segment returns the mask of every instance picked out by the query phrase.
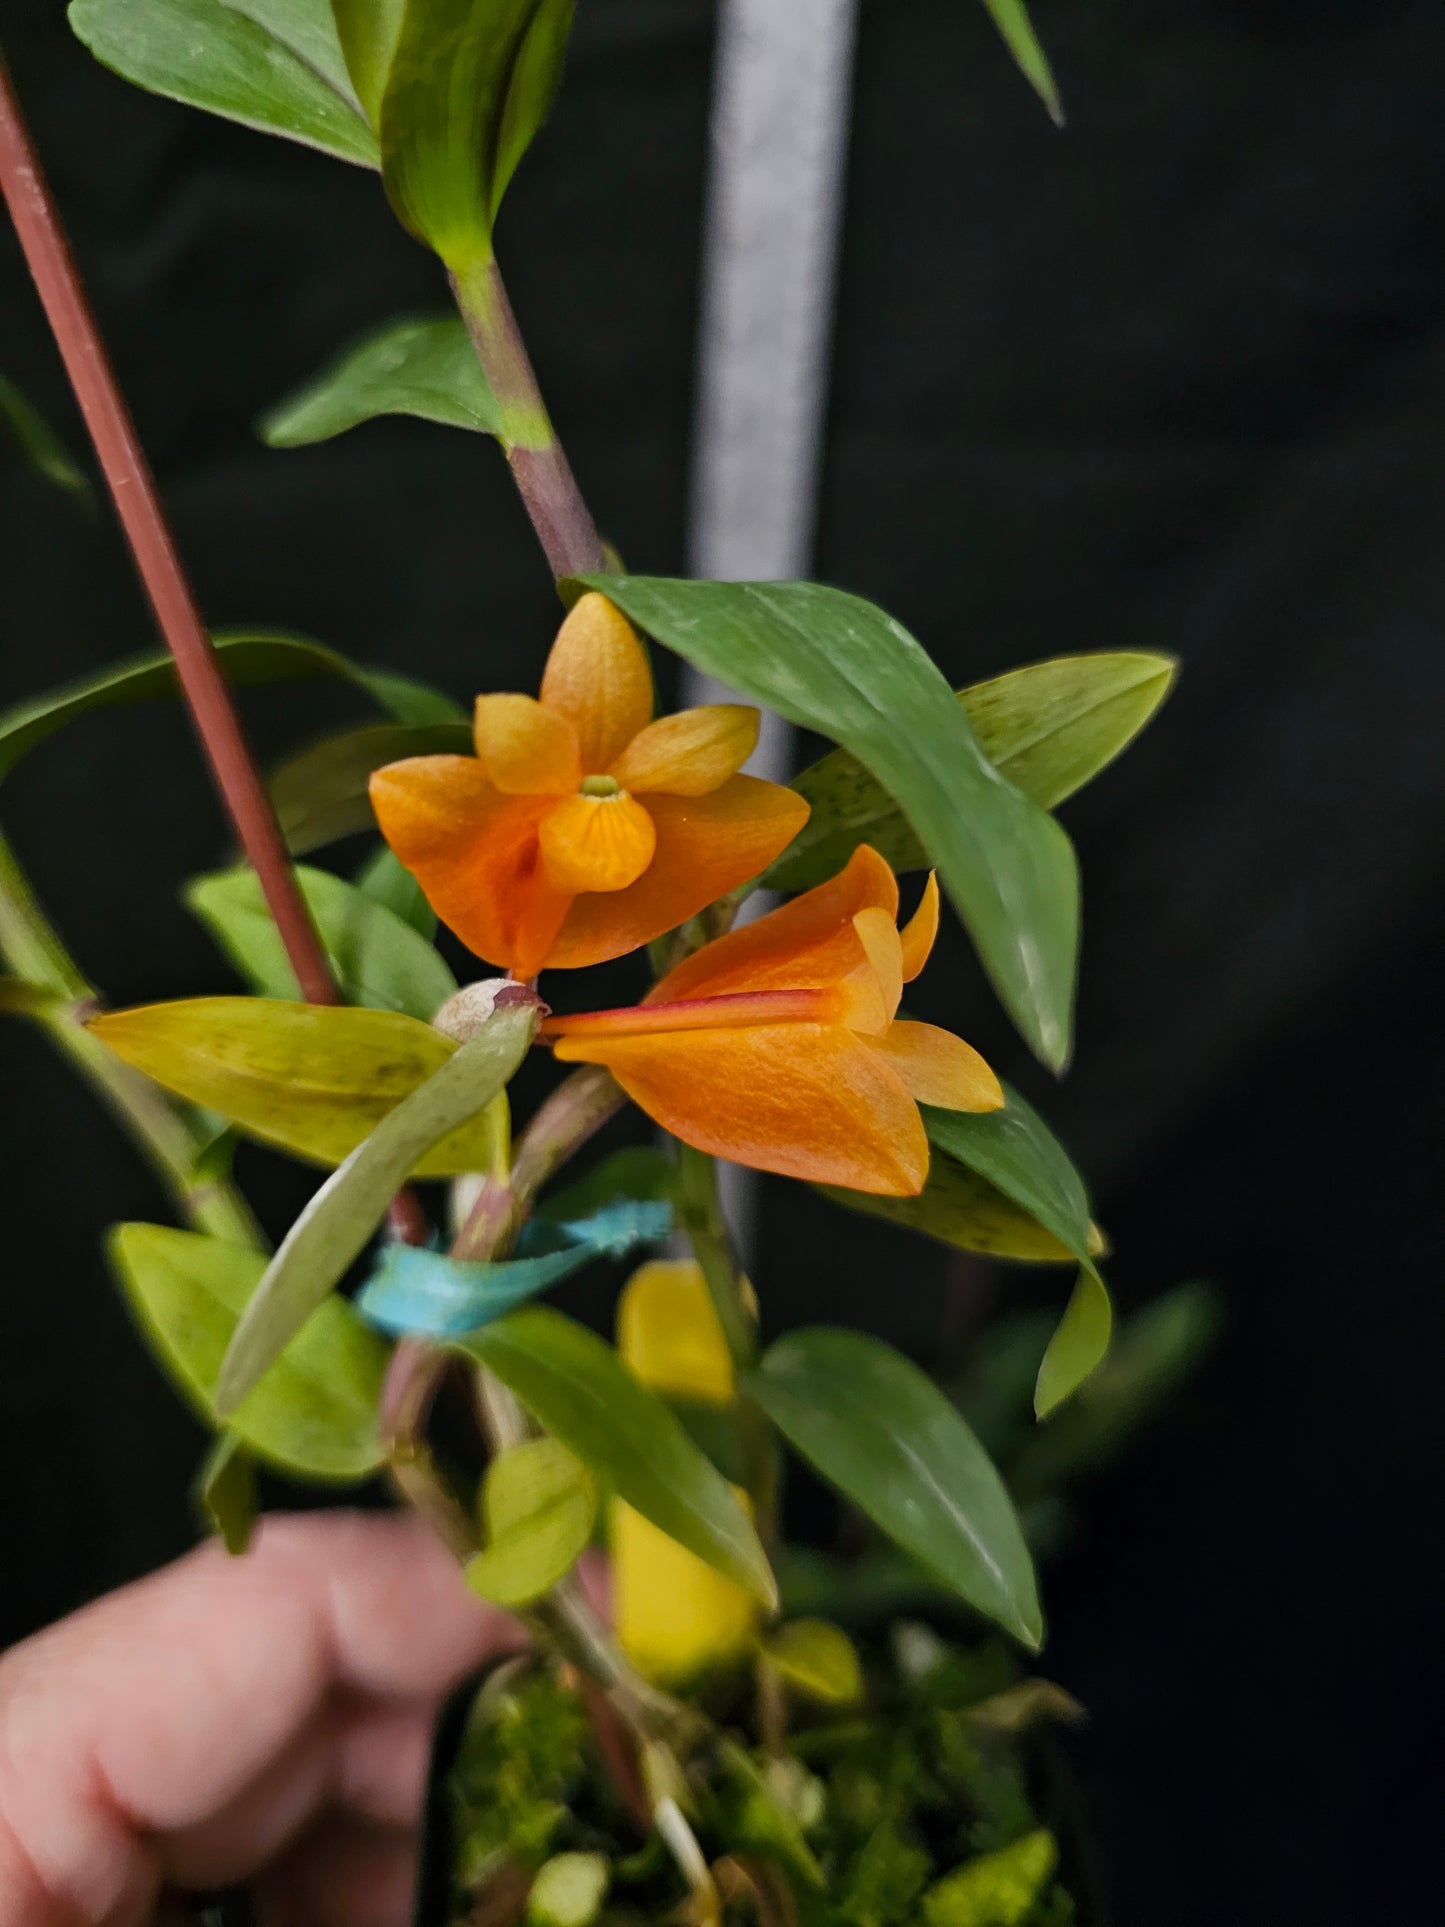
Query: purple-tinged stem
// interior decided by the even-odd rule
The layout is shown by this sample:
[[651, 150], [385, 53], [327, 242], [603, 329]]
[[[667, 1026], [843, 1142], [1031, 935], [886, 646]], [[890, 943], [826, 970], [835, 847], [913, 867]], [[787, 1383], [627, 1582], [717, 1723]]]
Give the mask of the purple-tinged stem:
[[454, 271], [452, 281], [456, 298], [500, 414], [500, 437], [520, 494], [553, 574], [556, 579], [604, 570], [609, 566], [601, 541], [544, 406], [531, 364], [494, 258]]
[[[340, 1001], [334, 976], [295, 878], [276, 816], [185, 574], [129, 411], [111, 365], [49, 188], [7, 72], [0, 62], [0, 185], [158, 625], [175, 662], [180, 685], [227, 813], [261, 887], [303, 994], [312, 1003], [334, 1005]], [[397, 1233], [413, 1243], [426, 1238], [426, 1221], [413, 1195], [405, 1192], [393, 1205], [392, 1217]]]

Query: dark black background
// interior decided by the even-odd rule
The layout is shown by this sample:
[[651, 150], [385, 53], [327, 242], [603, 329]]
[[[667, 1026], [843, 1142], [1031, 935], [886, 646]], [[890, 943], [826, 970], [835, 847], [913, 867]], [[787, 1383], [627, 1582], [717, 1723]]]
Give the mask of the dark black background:
[[[1037, 0], [1072, 118], [1055, 134], [968, 0], [865, 0], [817, 574], [884, 602], [961, 682], [1052, 651], [1146, 645], [1182, 656], [1181, 687], [1147, 738], [1064, 812], [1083, 855], [1087, 910], [1077, 1069], [1057, 1092], [1021, 1063], [955, 939], [928, 979], [928, 1013], [952, 1018], [1043, 1101], [1095, 1181], [1125, 1303], [1197, 1274], [1224, 1288], [1229, 1332], [1207, 1378], [1129, 1467], [1090, 1495], [1086, 1538], [1052, 1578], [1050, 1667], [1094, 1712], [1081, 1756], [1112, 1866], [1120, 1920], [1141, 1927], [1438, 1923], [1440, 1504], [1441, 772], [1444, 647], [1445, 14], [1434, 0]], [[557, 614], [546, 574], [490, 444], [416, 423], [385, 423], [300, 454], [261, 449], [250, 421], [348, 336], [398, 311], [441, 306], [436, 268], [390, 221], [371, 176], [141, 95], [104, 73], [68, 36], [58, 0], [7, 0], [1, 31], [208, 615], [296, 628], [452, 689], [532, 685]], [[510, 198], [501, 236], [514, 298], [585, 491], [634, 568], [681, 569], [712, 16], [703, 0], [583, 0], [563, 108]], [[13, 1024], [0, 1031], [5, 1242], [0, 1304], [0, 1602], [12, 1637], [181, 1548], [198, 1437], [131, 1336], [96, 1253], [102, 1226], [165, 1208], [81, 1086]], [[226, 987], [225, 973], [175, 900], [179, 879], [226, 856], [225, 836], [181, 717], [161, 709], [83, 722], [6, 783], [3, 820], [86, 968], [116, 1002]], [[0, 461], [0, 699], [14, 702], [154, 640], [108, 511], [87, 516], [7, 457]], [[759, 1285], [774, 1320], [849, 1315], [927, 1352], [937, 1328], [945, 1261], [779, 1186], [766, 1191]], [[80, 443], [59, 370], [11, 241], [0, 238], [0, 362]], [[255, 733], [272, 753], [355, 708], [314, 690], [252, 699]], [[277, 1209], [303, 1180], [249, 1165]]]

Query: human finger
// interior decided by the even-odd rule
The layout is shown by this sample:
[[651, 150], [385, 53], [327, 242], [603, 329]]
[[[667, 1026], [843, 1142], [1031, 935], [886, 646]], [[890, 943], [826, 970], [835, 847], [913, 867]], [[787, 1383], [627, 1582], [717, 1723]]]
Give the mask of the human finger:
[[[237, 1561], [210, 1547], [74, 1616], [0, 1659], [0, 1826], [29, 1870], [26, 1883], [42, 1897], [21, 1921], [148, 1919], [170, 1846], [244, 1799], [275, 1763], [286, 1762], [333, 1693], [420, 1700], [439, 1694], [489, 1652], [516, 1637], [515, 1625], [468, 1594], [451, 1559], [421, 1523], [405, 1517], [339, 1513], [268, 1520], [252, 1553]], [[304, 1801], [287, 1822], [305, 1822]], [[330, 1791], [321, 1773], [316, 1801]]]

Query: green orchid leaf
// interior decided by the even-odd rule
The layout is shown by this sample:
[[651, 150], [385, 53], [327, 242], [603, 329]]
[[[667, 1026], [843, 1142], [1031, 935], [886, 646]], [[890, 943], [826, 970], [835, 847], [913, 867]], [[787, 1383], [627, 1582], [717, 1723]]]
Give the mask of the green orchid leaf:
[[1043, 1630], [1033, 1566], [1012, 1502], [995, 1468], [965, 1421], [928, 1377], [906, 1358], [874, 1338], [842, 1329], [814, 1328], [790, 1334], [771, 1346], [759, 1367], [746, 1375], [744, 1386], [797, 1451], [906, 1551], [971, 1605], [1032, 1649], [1041, 1645]]
[[527, 1441], [503, 1452], [488, 1467], [484, 1483], [482, 1510], [488, 1540], [484, 1550], [468, 1563], [464, 1576], [474, 1592], [511, 1610], [529, 1604], [562, 1579], [588, 1545], [598, 1508], [597, 1485], [584, 1465], [554, 1439], [545, 1437]]
[[[1177, 666], [1172, 658], [1143, 651], [1061, 657], [1030, 665], [958, 692], [958, 699], [982, 749], [999, 773], [1045, 809], [1054, 809], [1112, 761], [1153, 716], [1169, 691]], [[809, 821], [760, 880], [763, 887], [789, 893], [809, 889], [840, 871], [861, 842], [870, 844], [899, 873], [929, 866], [926, 848], [886, 789], [856, 757], [841, 749], [830, 753], [794, 779], [792, 785], [812, 806]]]
[[967, 1167], [1021, 1207], [1076, 1258], [1082, 1268], [1077, 1285], [1041, 1365], [1035, 1396], [1036, 1415], [1042, 1418], [1068, 1398], [1101, 1363], [1107, 1351], [1112, 1323], [1111, 1298], [1094, 1262], [1100, 1243], [1091, 1219], [1087, 1189], [1061, 1144], [1020, 1093], [1005, 1085], [1006, 1107], [985, 1115], [920, 1107], [936, 1160], [939, 1153]]
[[401, 863], [389, 847], [382, 845], [357, 873], [355, 880], [357, 888], [407, 923], [430, 944], [435, 938], [438, 921], [416, 879]]
[[1056, 125], [1062, 127], [1064, 123], [1063, 108], [1051, 67], [1034, 30], [1023, 0], [984, 0], [985, 5], [1020, 70], [1032, 85]]
[[440, 721], [419, 725], [393, 723], [374, 725], [338, 733], [295, 755], [274, 772], [268, 787], [286, 843], [293, 854], [303, 854], [346, 836], [376, 827], [368, 787], [374, 770], [411, 756], [445, 753], [471, 754], [471, 732], [464, 722]]
[[47, 480], [73, 495], [88, 498], [94, 493], [85, 473], [72, 459], [58, 436], [40, 412], [8, 378], [0, 374], [0, 422], [8, 427], [15, 441], [34, 469]]
[[380, 126], [384, 178], [392, 204], [403, 223], [455, 270], [489, 259], [495, 215], [514, 170], [548, 112], [557, 87], [575, 0], [407, 0], [382, 104]]
[[[838, 1187], [817, 1186], [821, 1193], [847, 1209], [891, 1222], [955, 1247], [1010, 1261], [1033, 1263], [1067, 1263], [1073, 1255], [1068, 1247], [1002, 1190], [934, 1146], [924, 1191], [915, 1197], [876, 1196]], [[1102, 1239], [1096, 1231], [1092, 1234], [1095, 1249], [1102, 1250]]]
[[372, 128], [380, 127], [382, 103], [406, 8], [406, 0], [331, 0], [332, 12], [349, 75]]
[[399, 723], [418, 728], [458, 722], [469, 723], [468, 713], [450, 696], [421, 681], [388, 671], [353, 666], [352, 679], [371, 696], [378, 706]]
[[[332, 1300], [305, 1321], [267, 1375], [229, 1418], [229, 1428], [247, 1449], [278, 1468], [316, 1480], [352, 1481], [364, 1478], [382, 1462], [375, 1417], [389, 1351], [343, 1300]], [[107, 1249], [128, 1304], [145, 1338], [200, 1414], [213, 1424], [217, 1422], [215, 1391], [223, 1355], [267, 1265], [264, 1253], [203, 1235], [150, 1224], [129, 1223], [112, 1230]]]
[[68, 16], [73, 31], [102, 64], [145, 89], [262, 131], [288, 137], [350, 162], [375, 168], [381, 160], [376, 138], [347, 95], [337, 92], [312, 66], [241, 11], [218, 0], [71, 0]]
[[233, 1411], [259, 1381], [316, 1307], [326, 1300], [381, 1224], [391, 1201], [429, 1152], [494, 1106], [531, 1045], [540, 1005], [533, 994], [516, 985], [475, 1033], [437, 1071], [391, 1110], [337, 1169], [301, 1213], [270, 1262], [234, 1334], [217, 1383], [216, 1408], [223, 1416]]
[[1185, 1385], [1197, 1374], [1216, 1342], [1222, 1325], [1222, 1302], [1212, 1287], [1195, 1282], [1177, 1287], [1123, 1321], [1115, 1334], [1108, 1358], [1075, 1399], [1049, 1426], [1032, 1432], [1010, 1463], [1015, 1490], [1035, 1497], [1112, 1464], [1174, 1402]]
[[920, 1106], [931, 1146], [974, 1171], [1019, 1205], [1082, 1265], [1091, 1265], [1098, 1248], [1086, 1187], [1063, 1146], [1035, 1110], [1013, 1087], [1005, 1085], [1005, 1107], [984, 1115]]
[[983, 752], [953, 693], [917, 641], [875, 606], [843, 592], [810, 583], [742, 584], [599, 575], [580, 578], [684, 659], [776, 710], [792, 723], [820, 731], [854, 754], [892, 793], [925, 846], [1005, 1006], [1038, 1055], [1059, 1070], [1069, 1055], [1079, 916], [1078, 871], [1072, 848], [1060, 825], [998, 774]]
[[922, 1897], [922, 1927], [1021, 1927], [1032, 1918], [1058, 1863], [1057, 1845], [1052, 1833], [1040, 1828], [1003, 1848], [970, 1860], [930, 1887]]
[[221, 1539], [228, 1552], [237, 1557], [248, 1550], [258, 1518], [258, 1496], [254, 1461], [235, 1433], [226, 1432], [217, 1439], [197, 1477], [196, 1493], [204, 1518]]
[[1091, 1267], [1081, 1269], [1076, 1284], [1062, 1318], [1050, 1340], [1039, 1369], [1034, 1396], [1035, 1415], [1042, 1421], [1072, 1396], [1097, 1369], [1108, 1352], [1113, 1320], [1112, 1304], [1108, 1290], [1098, 1272]]
[[640, 1515], [771, 1607], [777, 1594], [768, 1562], [744, 1506], [661, 1399], [635, 1379], [612, 1348], [583, 1327], [548, 1307], [535, 1306], [514, 1312], [455, 1343], [455, 1348], [480, 1361], [511, 1389], [542, 1426]]
[[[233, 1122], [244, 1134], [325, 1166], [340, 1165], [399, 1104], [447, 1064], [458, 1047], [449, 1039], [415, 1019], [395, 1012], [318, 1006], [245, 997], [207, 997], [106, 1013], [92, 1020], [88, 1029], [125, 1061], [177, 1094]], [[451, 1176], [489, 1168], [494, 1149], [492, 1125], [484, 1115], [460, 1127], [425, 1155], [415, 1169], [420, 1177]]]
[[[409, 679], [355, 665], [341, 654], [313, 641], [273, 632], [249, 631], [219, 632], [213, 640], [228, 683], [238, 688], [267, 683], [330, 678], [352, 683], [400, 723], [427, 724], [457, 718], [461, 712], [443, 695]], [[91, 711], [173, 698], [180, 693], [174, 663], [165, 651], [126, 661], [0, 713], [0, 778], [41, 741], [77, 717]]]
[[350, 77], [329, 0], [222, 0], [223, 5], [247, 18], [304, 63], [353, 108], [360, 109], [360, 102]]
[[[294, 873], [346, 1002], [376, 1009], [399, 1011], [428, 1023], [457, 988], [455, 977], [433, 947], [413, 927], [354, 885], [323, 871], [298, 866]], [[254, 870], [244, 865], [194, 879], [184, 891], [186, 904], [205, 925], [259, 997], [296, 1001], [301, 990]]]
[[229, 1345], [216, 1391], [216, 1410], [233, 1413], [317, 1306], [325, 1302], [381, 1224], [390, 1202], [427, 1155], [467, 1123], [489, 1115], [495, 1126], [498, 1102], [538, 1028], [538, 997], [518, 985], [446, 1063], [390, 1112], [331, 1175], [292, 1226], [265, 1272]]
[[462, 321], [452, 318], [393, 321], [346, 351], [322, 372], [266, 414], [259, 425], [260, 437], [272, 447], [292, 448], [331, 439], [363, 423], [387, 415], [405, 415], [483, 433], [499, 433], [501, 416]]

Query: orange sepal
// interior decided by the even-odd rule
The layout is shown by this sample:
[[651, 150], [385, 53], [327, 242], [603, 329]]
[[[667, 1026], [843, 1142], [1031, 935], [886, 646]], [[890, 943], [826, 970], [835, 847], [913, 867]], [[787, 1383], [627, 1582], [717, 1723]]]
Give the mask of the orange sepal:
[[653, 707], [653, 687], [647, 655], [629, 621], [604, 596], [590, 591], [577, 602], [561, 626], [545, 667], [540, 693], [542, 705], [568, 718], [577, 730], [584, 773], [604, 773], [630, 741], [650, 723]]
[[651, 1002], [771, 987], [799, 988], [838, 983], [866, 962], [866, 954], [852, 919], [862, 911], [878, 907], [896, 919], [898, 882], [884, 860], [868, 846], [860, 846], [840, 874], [749, 924], [720, 937], [679, 964], [648, 994]]
[[677, 1138], [709, 1154], [781, 1175], [883, 1195], [909, 1196], [921, 1191], [929, 1166], [928, 1144], [916, 1105], [884, 1054], [837, 1025], [792, 1023], [747, 1028], [672, 1032], [658, 1037], [562, 1037], [554, 1047], [559, 1060], [604, 1064], [643, 1111]]
[[871, 1042], [884, 1051], [914, 1100], [941, 1108], [985, 1113], [1004, 1107], [1005, 1099], [998, 1078], [982, 1056], [967, 1043], [944, 1029], [921, 1021], [895, 1020], [885, 1036]]
[[539, 949], [544, 955], [572, 900], [552, 887], [540, 870], [537, 836], [538, 819], [556, 802], [551, 797], [505, 796], [488, 783], [479, 761], [461, 755], [412, 758], [377, 770], [371, 778], [370, 794], [382, 833], [397, 856], [416, 878], [435, 912], [466, 946], [485, 961], [525, 977], [537, 974]]
[[579, 967], [625, 954], [673, 928], [764, 869], [789, 843], [807, 819], [808, 804], [788, 788], [737, 775], [707, 796], [696, 798], [649, 795], [646, 806], [657, 833], [653, 861], [636, 883], [618, 892], [579, 896], [571, 907], [547, 960], [553, 967]]

